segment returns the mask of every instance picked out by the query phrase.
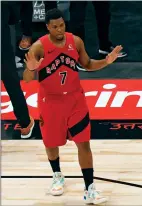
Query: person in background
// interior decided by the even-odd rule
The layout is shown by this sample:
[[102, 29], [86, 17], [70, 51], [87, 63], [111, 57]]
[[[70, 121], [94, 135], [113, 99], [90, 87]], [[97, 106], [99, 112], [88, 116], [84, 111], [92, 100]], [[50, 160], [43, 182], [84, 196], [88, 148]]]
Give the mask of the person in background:
[[48, 10], [52, 9], [57, 8], [57, 1], [44, 1], [45, 9], [45, 14]]
[[[99, 53], [102, 54], [106, 55], [110, 53], [114, 48], [115, 47], [109, 38], [109, 31], [111, 14], [110, 11], [110, 5], [109, 1], [92, 1], [93, 6], [95, 10], [96, 19], [97, 27], [97, 32], [99, 43]], [[85, 18], [87, 3], [89, 2], [85, 1], [71, 1], [70, 4], [70, 31], [77, 35], [84, 40], [85, 40]], [[118, 58], [121, 58], [126, 56], [127, 54], [126, 52], [122, 51], [118, 54]]]
[[14, 112], [15, 115], [21, 127], [21, 138], [25, 139], [30, 137], [32, 133], [35, 124], [33, 118], [29, 116], [29, 113], [25, 98], [22, 90], [20, 84], [20, 80], [18, 74], [16, 70], [15, 57], [11, 42], [10, 30], [9, 25], [13, 25], [19, 21], [18, 10], [18, 8], [16, 2], [8, 1], [2, 1], [1, 4], [1, 70], [2, 80], [9, 96], [13, 106]]
[[33, 8], [33, 1], [21, 1], [19, 2], [20, 6], [20, 14], [21, 24], [22, 36], [21, 40], [19, 44], [19, 49], [22, 50], [29, 50], [30, 46], [31, 48], [32, 40], [32, 24]]
[[66, 31], [70, 30], [69, 29], [69, 24], [70, 16], [69, 12], [70, 2], [68, 1], [44, 1], [45, 9], [45, 13], [47, 13], [47, 11], [51, 9], [58, 8], [63, 13], [66, 25]]

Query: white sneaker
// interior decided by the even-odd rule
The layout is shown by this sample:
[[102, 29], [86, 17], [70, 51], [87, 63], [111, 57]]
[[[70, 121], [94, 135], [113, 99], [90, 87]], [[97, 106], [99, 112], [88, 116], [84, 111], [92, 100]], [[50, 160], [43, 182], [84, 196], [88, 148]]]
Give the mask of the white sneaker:
[[[105, 50], [103, 50], [99, 49], [99, 53], [105, 55], [106, 55], [112, 52], [115, 47], [113, 46], [111, 46], [111, 47]], [[126, 52], [122, 50], [122, 51], [119, 52], [118, 57], [119, 58], [121, 58], [127, 56], [127, 53]]]
[[53, 176], [53, 182], [50, 190], [50, 194], [54, 196], [62, 195], [64, 191], [64, 186], [65, 182], [64, 177], [61, 172], [55, 172]]
[[30, 116], [31, 121], [30, 124], [26, 127], [28, 128], [22, 128], [21, 131], [21, 137], [22, 139], [26, 139], [31, 137], [32, 133], [35, 123], [34, 119], [31, 117]]
[[93, 182], [90, 186], [89, 184], [88, 191], [86, 190], [84, 193], [84, 198], [85, 204], [100, 204], [105, 202], [108, 201], [108, 198], [101, 196], [99, 190], [98, 192], [95, 188], [95, 186]]

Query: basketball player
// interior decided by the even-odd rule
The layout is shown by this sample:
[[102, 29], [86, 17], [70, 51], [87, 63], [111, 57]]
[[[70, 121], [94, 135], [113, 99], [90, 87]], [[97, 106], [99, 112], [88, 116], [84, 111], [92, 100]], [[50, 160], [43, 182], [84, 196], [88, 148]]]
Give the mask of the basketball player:
[[65, 24], [62, 13], [57, 9], [47, 11], [46, 16], [46, 24], [49, 34], [42, 37], [36, 42], [32, 46], [26, 56], [26, 68], [24, 72], [24, 78], [27, 82], [33, 79], [35, 71], [37, 71], [39, 81], [38, 106], [40, 114], [40, 125], [43, 141], [46, 149], [47, 155], [53, 171], [53, 183], [49, 192], [53, 195], [61, 195], [64, 191], [64, 177], [61, 172], [59, 160], [59, 146], [65, 145], [68, 137], [68, 139], [74, 141], [78, 149], [78, 153], [79, 163], [82, 171], [85, 184], [84, 199], [85, 203], [88, 204], [92, 203], [97, 204], [107, 201], [107, 198], [102, 196], [96, 189], [95, 185], [93, 182], [93, 164], [92, 155], [90, 147], [90, 127], [89, 114], [83, 90], [80, 84], [78, 72], [76, 66], [76, 62], [78, 62], [89, 71], [101, 69], [110, 64], [117, 59], [118, 53], [122, 50], [122, 46], [117, 46], [104, 60], [94, 60], [89, 58], [85, 50], [83, 41], [79, 37], [75, 36], [71, 33], [65, 33]]

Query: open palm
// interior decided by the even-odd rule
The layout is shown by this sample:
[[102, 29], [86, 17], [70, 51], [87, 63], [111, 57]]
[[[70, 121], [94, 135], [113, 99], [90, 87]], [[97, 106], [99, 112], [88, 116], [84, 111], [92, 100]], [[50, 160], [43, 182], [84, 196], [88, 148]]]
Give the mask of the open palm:
[[106, 60], [108, 64], [110, 64], [115, 61], [118, 57], [119, 52], [124, 48], [120, 45], [121, 46], [116, 46], [111, 53], [110, 53], [106, 56]]
[[32, 52], [27, 52], [29, 53], [25, 54], [26, 59], [23, 61], [26, 63], [26, 67], [30, 70], [33, 71], [31, 70], [36, 70], [40, 65], [43, 60], [43, 58], [42, 58], [38, 61], [35, 57], [34, 53]]

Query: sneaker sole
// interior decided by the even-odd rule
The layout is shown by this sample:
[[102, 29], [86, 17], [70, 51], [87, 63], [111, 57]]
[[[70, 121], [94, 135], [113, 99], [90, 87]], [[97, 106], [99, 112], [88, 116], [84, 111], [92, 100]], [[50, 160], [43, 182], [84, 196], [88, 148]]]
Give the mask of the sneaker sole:
[[64, 192], [64, 190], [60, 191], [53, 192], [51, 190], [50, 193], [52, 196], [61, 196]]
[[50, 194], [53, 196], [61, 196], [64, 192], [65, 182], [61, 191], [52, 192], [52, 190], [50, 190]]
[[33, 124], [33, 125], [30, 130], [30, 132], [26, 135], [21, 135], [22, 140], [23, 139], [26, 139], [30, 137], [31, 137], [31, 135], [33, 131], [33, 129], [35, 125], [35, 120]]
[[107, 202], [108, 200], [108, 198], [103, 198], [101, 199], [95, 200], [91, 200], [87, 202], [86, 200], [85, 203], [86, 204], [88, 205], [93, 204], [97, 204], [95, 205], [100, 204]]
[[[101, 50], [99, 50], [99, 54], [108, 55], [109, 53], [105, 51]], [[125, 54], [119, 56], [118, 54], [118, 58], [121, 58], [127, 56], [126, 52]]]

